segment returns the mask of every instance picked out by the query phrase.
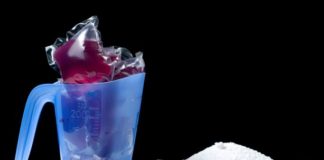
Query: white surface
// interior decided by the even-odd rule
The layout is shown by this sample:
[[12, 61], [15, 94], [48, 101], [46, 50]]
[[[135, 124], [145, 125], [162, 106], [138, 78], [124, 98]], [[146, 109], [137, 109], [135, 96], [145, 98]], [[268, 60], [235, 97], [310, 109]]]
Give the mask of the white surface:
[[215, 143], [213, 146], [209, 147], [202, 151], [194, 155], [187, 159], [188, 160], [272, 160], [271, 158], [260, 153], [252, 149], [233, 143], [225, 143], [219, 142], [221, 143]]

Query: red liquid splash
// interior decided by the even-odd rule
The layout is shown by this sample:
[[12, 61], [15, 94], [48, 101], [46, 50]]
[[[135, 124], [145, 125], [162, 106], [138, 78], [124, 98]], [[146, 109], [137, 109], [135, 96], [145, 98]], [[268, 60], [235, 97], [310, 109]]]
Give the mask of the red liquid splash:
[[109, 65], [105, 63], [105, 61], [101, 54], [101, 49], [98, 41], [86, 40], [80, 42], [76, 40], [70, 40], [55, 51], [54, 57], [57, 63], [61, 73], [64, 83], [82, 83], [105, 82], [111, 80], [111, 69]]

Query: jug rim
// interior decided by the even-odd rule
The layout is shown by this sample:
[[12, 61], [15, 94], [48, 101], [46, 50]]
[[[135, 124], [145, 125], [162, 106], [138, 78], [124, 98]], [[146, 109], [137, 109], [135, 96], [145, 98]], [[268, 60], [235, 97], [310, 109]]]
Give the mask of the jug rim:
[[106, 82], [102, 82], [90, 83], [77, 84], [67, 83], [61, 83], [63, 82], [59, 80], [55, 82], [53, 83], [55, 84], [62, 85], [75, 86], [79, 86], [94, 85], [104, 85], [116, 83], [120, 81], [126, 80], [133, 77], [145, 75], [147, 73], [143, 72], [140, 72], [142, 73], [138, 73], [125, 77], [119, 79]]

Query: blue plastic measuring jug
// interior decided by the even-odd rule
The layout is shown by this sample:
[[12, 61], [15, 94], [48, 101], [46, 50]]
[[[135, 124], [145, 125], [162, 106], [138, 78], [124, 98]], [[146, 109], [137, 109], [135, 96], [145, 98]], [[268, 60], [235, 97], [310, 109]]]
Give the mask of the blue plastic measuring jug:
[[50, 102], [54, 104], [57, 129], [59, 147], [61, 160], [131, 160], [133, 152], [140, 109], [145, 73], [140, 73], [131, 76], [110, 82], [85, 84], [65, 84], [59, 83], [39, 85], [32, 90], [26, 103], [19, 135], [15, 159], [18, 160], [27, 160], [30, 153], [37, 125], [40, 114], [45, 103]]

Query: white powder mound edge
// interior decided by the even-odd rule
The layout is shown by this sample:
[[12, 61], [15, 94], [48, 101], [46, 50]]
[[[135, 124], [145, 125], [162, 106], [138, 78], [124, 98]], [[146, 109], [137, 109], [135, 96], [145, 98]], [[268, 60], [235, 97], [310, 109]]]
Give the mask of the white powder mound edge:
[[212, 146], [207, 148], [200, 152], [196, 154], [195, 154], [186, 160], [272, 160], [270, 157], [266, 156], [261, 153], [249, 148], [233, 143], [226, 143], [218, 142], [220, 143], [216, 143]]

